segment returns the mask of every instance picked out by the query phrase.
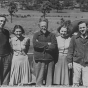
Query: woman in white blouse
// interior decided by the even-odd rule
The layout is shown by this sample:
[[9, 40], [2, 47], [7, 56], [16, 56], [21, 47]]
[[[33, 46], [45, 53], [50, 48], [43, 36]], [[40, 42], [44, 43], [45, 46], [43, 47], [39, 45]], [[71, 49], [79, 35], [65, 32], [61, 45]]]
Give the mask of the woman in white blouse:
[[61, 35], [57, 37], [57, 41], [59, 53], [58, 56], [59, 54], [58, 59], [58, 61], [55, 66], [55, 70], [54, 79], [54, 84], [63, 85], [69, 85], [69, 78], [68, 71], [68, 67], [66, 59], [67, 54], [70, 41], [70, 37], [66, 36], [68, 35], [68, 28], [66, 26], [62, 26], [60, 27], [59, 27], [58, 31], [60, 34]]
[[10, 81], [9, 85], [13, 85], [24, 84], [30, 83], [31, 79], [30, 68], [29, 62], [27, 54], [30, 44], [30, 42], [29, 38], [25, 37], [22, 35], [24, 32], [24, 31], [23, 27], [19, 25], [15, 25], [13, 32], [15, 36], [16, 37], [11, 38], [10, 42], [12, 47], [13, 53], [12, 64], [11, 68]]

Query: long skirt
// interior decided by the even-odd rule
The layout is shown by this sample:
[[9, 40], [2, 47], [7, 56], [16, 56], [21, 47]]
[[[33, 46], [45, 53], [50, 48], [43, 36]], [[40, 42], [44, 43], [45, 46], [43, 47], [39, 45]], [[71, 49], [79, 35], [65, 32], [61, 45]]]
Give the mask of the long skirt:
[[11, 70], [10, 79], [10, 83], [8, 84], [12, 85], [19, 84], [19, 83], [26, 84], [30, 83], [31, 80], [30, 67], [28, 59], [28, 56], [27, 55], [23, 56], [25, 55], [19, 55], [17, 56], [13, 55], [12, 63]]
[[65, 85], [69, 85], [69, 80], [68, 67], [66, 59], [66, 55], [68, 54], [64, 54], [60, 53], [59, 56], [58, 61], [55, 66], [54, 80], [54, 84]]

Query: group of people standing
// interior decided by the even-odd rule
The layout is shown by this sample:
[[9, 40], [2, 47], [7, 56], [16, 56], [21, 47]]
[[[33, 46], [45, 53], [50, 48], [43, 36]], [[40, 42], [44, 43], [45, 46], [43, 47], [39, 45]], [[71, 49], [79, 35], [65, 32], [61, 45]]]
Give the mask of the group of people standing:
[[[61, 35], [57, 37], [52, 33], [48, 31], [48, 19], [44, 18], [41, 18], [39, 21], [39, 26], [40, 30], [33, 35], [33, 39], [34, 57], [34, 68], [36, 80], [36, 85], [39, 86], [43, 85], [44, 84], [48, 86], [53, 84], [69, 86], [69, 81], [70, 83], [69, 76], [69, 69], [73, 69], [73, 85], [79, 86], [80, 84], [80, 79], [81, 81], [83, 86], [88, 86], [88, 80], [87, 76], [88, 70], [88, 31], [87, 23], [83, 21], [79, 21], [78, 26], [79, 32], [71, 37], [68, 35], [68, 31], [69, 31], [68, 27], [64, 25], [60, 26], [57, 31]], [[23, 36], [23, 35], [25, 32], [22, 26], [18, 25], [15, 25], [13, 29], [13, 31], [14, 37], [11, 37], [8, 30], [4, 28], [6, 21], [6, 17], [4, 16], [0, 16], [0, 84], [3, 85], [11, 85], [26, 84], [30, 84], [32, 81], [31, 67], [29, 63], [29, 59], [30, 59], [27, 54], [30, 46], [30, 38]]]

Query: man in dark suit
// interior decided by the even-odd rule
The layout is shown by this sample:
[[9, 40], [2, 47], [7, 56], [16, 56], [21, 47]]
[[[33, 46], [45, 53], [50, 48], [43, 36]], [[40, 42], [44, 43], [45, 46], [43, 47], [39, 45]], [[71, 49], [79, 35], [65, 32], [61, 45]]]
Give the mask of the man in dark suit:
[[56, 38], [54, 34], [48, 31], [48, 19], [44, 18], [43, 18], [41, 19], [40, 19], [39, 23], [40, 31], [36, 32], [33, 37], [33, 41], [34, 53], [35, 64], [36, 78], [36, 85], [43, 85], [43, 81], [45, 80], [45, 84], [48, 85], [52, 85], [53, 79], [54, 68], [54, 64], [56, 57], [55, 59], [56, 53], [57, 43]]
[[[68, 63], [69, 68], [72, 68], [72, 64], [73, 65], [73, 69], [74, 73], [73, 78], [73, 86], [79, 86], [80, 82], [80, 78], [81, 79], [83, 80], [81, 81], [83, 85], [84, 86], [88, 86], [88, 26], [86, 22], [85, 21], [81, 21], [78, 23], [78, 27], [79, 31], [78, 34], [73, 36], [71, 40], [68, 52], [67, 58], [69, 65]], [[73, 61], [73, 64], [72, 63]]]
[[4, 16], [0, 16], [0, 79], [1, 83], [0, 84], [3, 85], [8, 85], [9, 84], [10, 74], [11, 60], [11, 50], [9, 40], [10, 35], [9, 37], [9, 31], [4, 28], [6, 21], [6, 17]]

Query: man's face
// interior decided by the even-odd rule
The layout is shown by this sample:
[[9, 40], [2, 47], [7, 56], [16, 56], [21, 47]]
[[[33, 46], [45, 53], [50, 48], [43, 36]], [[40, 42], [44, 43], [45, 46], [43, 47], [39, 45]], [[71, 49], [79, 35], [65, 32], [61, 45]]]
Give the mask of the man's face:
[[41, 22], [40, 23], [40, 28], [43, 33], [46, 33], [47, 29], [47, 23], [43, 21]]
[[0, 17], [0, 28], [4, 28], [3, 27], [5, 23], [5, 19], [6, 20], [4, 17]]
[[81, 23], [83, 24], [79, 24], [79, 32], [83, 35], [86, 33], [87, 29], [86, 23]]

